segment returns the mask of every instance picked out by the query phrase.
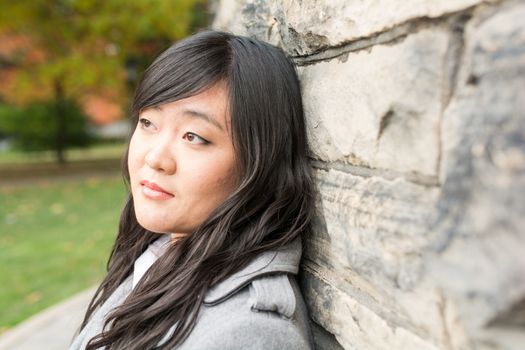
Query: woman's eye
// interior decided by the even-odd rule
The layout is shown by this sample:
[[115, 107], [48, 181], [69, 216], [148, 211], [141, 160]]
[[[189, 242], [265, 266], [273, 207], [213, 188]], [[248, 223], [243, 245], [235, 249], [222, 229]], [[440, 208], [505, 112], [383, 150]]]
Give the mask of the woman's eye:
[[210, 142], [208, 141], [196, 134], [191, 132], [188, 132], [184, 134], [183, 138], [193, 144], [200, 144], [202, 145], [207, 144]]
[[142, 129], [150, 129], [154, 128], [154, 127], [153, 123], [149, 120], [144, 118], [140, 118], [139, 121], [139, 123]]

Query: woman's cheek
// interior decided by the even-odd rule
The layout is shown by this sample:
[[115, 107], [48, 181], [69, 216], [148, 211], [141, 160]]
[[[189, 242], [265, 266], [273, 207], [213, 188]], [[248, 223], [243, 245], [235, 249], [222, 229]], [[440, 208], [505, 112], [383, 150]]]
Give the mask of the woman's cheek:
[[130, 144], [128, 154], [128, 168], [130, 173], [130, 177], [134, 177], [145, 162], [145, 157], [146, 151], [140, 147], [141, 143], [140, 141], [140, 137], [135, 133], [130, 140]]

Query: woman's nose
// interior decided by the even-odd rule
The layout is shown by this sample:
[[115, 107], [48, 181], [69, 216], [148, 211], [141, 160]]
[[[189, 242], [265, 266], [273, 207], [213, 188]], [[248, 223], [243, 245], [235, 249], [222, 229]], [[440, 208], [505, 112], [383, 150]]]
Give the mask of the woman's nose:
[[145, 159], [145, 163], [151, 168], [157, 171], [163, 172], [169, 175], [175, 173], [176, 169], [176, 165], [174, 157], [172, 152], [170, 149], [170, 143], [165, 141], [159, 141], [155, 145], [150, 148], [146, 155]]

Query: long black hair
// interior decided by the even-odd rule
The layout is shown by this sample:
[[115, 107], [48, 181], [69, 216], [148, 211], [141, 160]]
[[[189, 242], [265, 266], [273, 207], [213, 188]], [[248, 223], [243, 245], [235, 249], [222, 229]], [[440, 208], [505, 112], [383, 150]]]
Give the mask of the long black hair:
[[[239, 184], [235, 191], [192, 233], [176, 241], [151, 267], [123, 303], [108, 315], [103, 332], [90, 340], [87, 349], [96, 349], [104, 346], [108, 349], [154, 349], [172, 348], [182, 343], [191, 331], [206, 293], [209, 288], [243, 267], [257, 255], [270, 249], [278, 249], [310, 230], [314, 203], [314, 193], [299, 81], [293, 64], [281, 49], [255, 39], [222, 32], [206, 31], [197, 34], [173, 45], [158, 57], [145, 72], [137, 89], [132, 107], [132, 115], [136, 124], [138, 115], [142, 110], [195, 95], [219, 82], [227, 83], [232, 138], [239, 168]], [[108, 262], [108, 272], [88, 307], [82, 326], [84, 328], [95, 310], [102, 305], [123, 281], [132, 273], [133, 263], [158, 235], [143, 228], [137, 223], [131, 193], [121, 215], [118, 235]], [[124, 175], [129, 184], [129, 171], [124, 164]], [[174, 330], [163, 340], [173, 326]]]

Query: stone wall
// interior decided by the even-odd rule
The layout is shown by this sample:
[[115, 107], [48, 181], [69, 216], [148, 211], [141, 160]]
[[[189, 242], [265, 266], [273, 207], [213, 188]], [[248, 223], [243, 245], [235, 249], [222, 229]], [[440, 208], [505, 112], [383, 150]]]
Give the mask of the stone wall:
[[435, 0], [301, 0], [223, 0], [218, 3], [214, 28], [257, 37], [282, 47], [295, 60], [300, 74], [319, 193], [316, 231], [307, 241], [300, 279], [307, 300], [318, 349], [525, 349], [525, 1]]

